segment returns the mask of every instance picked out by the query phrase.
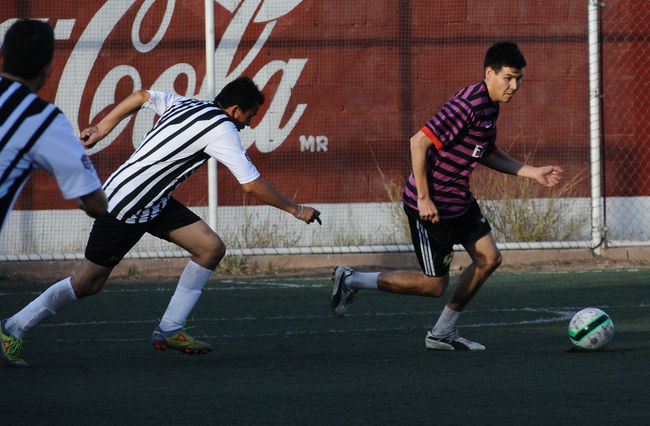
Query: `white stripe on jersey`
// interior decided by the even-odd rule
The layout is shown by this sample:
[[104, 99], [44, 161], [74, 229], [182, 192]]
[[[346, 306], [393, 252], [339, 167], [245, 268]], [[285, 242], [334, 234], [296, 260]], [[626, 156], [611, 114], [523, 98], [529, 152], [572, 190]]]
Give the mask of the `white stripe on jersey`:
[[427, 231], [422, 224], [418, 221], [416, 221], [416, 224], [418, 232], [418, 237], [422, 260], [423, 265], [425, 274], [429, 276], [435, 276], [435, 265], [431, 250], [430, 244]]
[[[108, 198], [108, 211], [118, 219], [128, 223], [141, 223], [153, 219], [167, 203], [172, 191], [191, 175], [212, 155], [227, 166], [241, 184], [259, 178], [259, 173], [247, 157], [234, 124], [224, 112], [209, 102], [174, 96], [168, 98], [174, 101], [162, 114], [159, 120], [145, 136], [141, 144], [127, 161], [107, 179], [104, 188]], [[160, 113], [161, 100], [153, 97], [168, 95], [161, 92], [150, 91], [153, 100], [146, 104]]]

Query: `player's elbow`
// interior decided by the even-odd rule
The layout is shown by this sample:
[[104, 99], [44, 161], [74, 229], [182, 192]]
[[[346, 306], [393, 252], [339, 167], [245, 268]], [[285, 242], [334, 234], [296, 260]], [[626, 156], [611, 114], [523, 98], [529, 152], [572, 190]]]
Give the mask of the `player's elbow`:
[[417, 150], [420, 145], [419, 138], [417, 134], [410, 138], [410, 147], [411, 151], [413, 151]]
[[107, 213], [107, 200], [104, 191], [101, 189], [99, 189], [85, 196], [79, 198], [79, 205], [82, 210], [89, 216], [95, 218], [103, 215]]
[[85, 208], [84, 210], [87, 215], [93, 218], [97, 218], [107, 213], [107, 211], [105, 207], [103, 209], [99, 208]]
[[413, 153], [417, 152], [421, 152], [425, 153], [430, 148], [433, 143], [425, 133], [420, 131], [413, 135], [410, 139], [410, 148]]
[[150, 100], [151, 96], [148, 91], [140, 89], [141, 90], [136, 90], [131, 96], [137, 99], [139, 103], [143, 104], [148, 101]]
[[121, 114], [132, 114], [136, 112], [147, 102], [151, 99], [151, 95], [148, 91], [139, 89], [133, 92], [130, 96], [123, 100], [117, 108], [118, 108]]
[[252, 183], [246, 183], [241, 185], [242, 189], [246, 194], [251, 195], [254, 191], [253, 185], [250, 184]]
[[246, 194], [254, 196], [258, 193], [259, 178], [249, 182], [242, 184], [241, 185], [242, 189]]

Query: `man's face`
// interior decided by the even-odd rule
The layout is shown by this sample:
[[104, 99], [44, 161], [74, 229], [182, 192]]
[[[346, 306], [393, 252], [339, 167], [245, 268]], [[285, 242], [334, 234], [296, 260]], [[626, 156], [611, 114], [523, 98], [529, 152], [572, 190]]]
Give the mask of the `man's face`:
[[487, 67], [485, 71], [485, 80], [491, 100], [497, 103], [508, 103], [512, 98], [515, 92], [519, 89], [523, 75], [523, 69], [508, 67], [502, 67], [498, 74], [492, 67]]
[[238, 130], [242, 130], [247, 126], [249, 126], [252, 119], [257, 113], [260, 107], [260, 105], [256, 103], [250, 110], [244, 111], [236, 105], [232, 110], [231, 117], [235, 123]]

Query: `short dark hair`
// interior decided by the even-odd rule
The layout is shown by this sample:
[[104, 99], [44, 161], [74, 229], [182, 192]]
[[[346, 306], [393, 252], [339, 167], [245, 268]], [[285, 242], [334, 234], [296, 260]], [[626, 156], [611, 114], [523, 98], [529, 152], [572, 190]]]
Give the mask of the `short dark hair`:
[[244, 111], [249, 111], [257, 104], [261, 105], [265, 102], [265, 97], [256, 84], [248, 76], [241, 76], [225, 85], [213, 102], [222, 108], [227, 108], [234, 105], [238, 105]]
[[33, 79], [52, 62], [55, 47], [54, 34], [52, 28], [48, 23], [32, 19], [18, 19], [7, 31], [2, 46], [2, 50], [4, 59], [3, 64], [3, 72], [26, 79]]
[[497, 73], [504, 67], [508, 67], [521, 69], [526, 66], [526, 61], [522, 53], [515, 42], [508, 41], [502, 41], [494, 44], [487, 50], [484, 61], [484, 68], [490, 67]]

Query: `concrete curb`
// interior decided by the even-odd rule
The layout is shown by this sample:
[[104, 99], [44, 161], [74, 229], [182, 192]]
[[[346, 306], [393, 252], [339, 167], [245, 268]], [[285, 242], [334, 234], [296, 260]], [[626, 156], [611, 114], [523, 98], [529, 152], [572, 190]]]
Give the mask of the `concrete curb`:
[[[244, 276], [249, 277], [275, 275], [308, 276], [328, 274], [333, 266], [342, 264], [354, 267], [380, 271], [397, 269], [414, 270], [419, 269], [415, 255], [411, 253], [363, 253], [361, 254], [285, 255], [249, 256], [242, 258], [242, 263], [248, 266], [250, 272], [240, 273], [218, 269], [213, 278], [229, 276]], [[589, 249], [536, 250], [503, 250], [503, 263], [499, 271], [518, 270], [550, 270], [601, 269], [633, 267], [648, 268], [650, 273], [650, 247], [621, 247], [606, 249], [602, 256], [595, 257]], [[56, 280], [70, 275], [81, 266], [82, 261], [34, 261], [30, 262], [3, 262], [0, 266], [0, 281], [35, 280]], [[173, 258], [169, 259], [126, 259], [114, 269], [111, 279], [131, 279], [135, 280], [158, 279], [174, 280], [179, 276], [187, 262], [188, 258]], [[466, 252], [456, 252], [452, 266], [452, 272], [457, 272], [471, 262]]]

